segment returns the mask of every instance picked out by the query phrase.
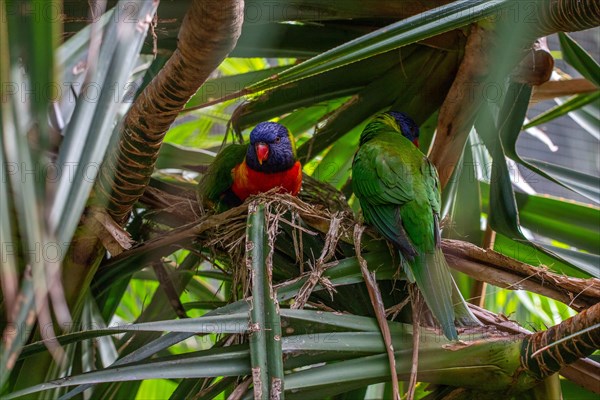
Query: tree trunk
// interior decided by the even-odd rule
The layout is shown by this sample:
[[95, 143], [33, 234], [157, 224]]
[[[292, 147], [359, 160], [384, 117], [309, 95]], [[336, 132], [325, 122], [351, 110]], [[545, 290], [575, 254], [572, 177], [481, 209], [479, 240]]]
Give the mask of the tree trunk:
[[109, 154], [101, 169], [96, 191], [101, 204], [106, 204], [110, 215], [119, 223], [124, 223], [133, 206], [144, 192], [153, 170], [164, 135], [189, 99], [234, 47], [240, 34], [243, 17], [243, 0], [194, 1], [183, 22], [179, 37], [178, 48], [165, 66], [140, 95], [126, 116], [123, 131], [117, 151]]
[[[528, 337], [524, 340], [521, 355], [521, 364], [526, 374], [537, 379], [542, 379], [557, 372], [566, 365], [571, 363], [580, 358], [587, 357], [600, 347], [600, 302], [577, 315], [543, 331], [537, 332]], [[564, 340], [558, 344], [558, 340]]]

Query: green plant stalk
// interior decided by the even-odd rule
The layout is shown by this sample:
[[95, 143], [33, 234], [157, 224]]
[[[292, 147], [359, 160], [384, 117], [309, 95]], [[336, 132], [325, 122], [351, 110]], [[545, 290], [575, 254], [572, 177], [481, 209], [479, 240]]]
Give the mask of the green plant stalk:
[[281, 341], [282, 334], [278, 308], [273, 293], [271, 281], [271, 272], [267, 260], [267, 255], [269, 251], [265, 226], [264, 204], [251, 203], [249, 207], [249, 211], [246, 240], [246, 266], [252, 273], [252, 302], [250, 314], [250, 350], [255, 399], [283, 399], [283, 363]]
[[[439, 336], [426, 334], [420, 343], [418, 377], [419, 381], [482, 389], [489, 391], [505, 390], [511, 386], [513, 381], [512, 375], [518, 367], [516, 360], [519, 355], [520, 340], [482, 340], [470, 343], [461, 349], [445, 343]], [[370, 384], [389, 380], [389, 366], [385, 353], [332, 363], [298, 372], [294, 372], [286, 376], [286, 388], [302, 398], [319, 398], [318, 393], [329, 387], [329, 392], [321, 392], [321, 396], [332, 395]], [[396, 358], [396, 370], [400, 380], [408, 380], [411, 372], [411, 345], [409, 340], [403, 340], [404, 346], [393, 345], [399, 349], [395, 352]], [[446, 350], [440, 350], [443, 342]]]
[[562, 393], [560, 379], [559, 374], [555, 374], [548, 377], [543, 381], [530, 390], [531, 395], [532, 393], [533, 400], [561, 399]]
[[253, 211], [249, 211], [246, 241], [246, 268], [252, 272], [252, 302], [250, 314], [250, 349], [252, 376], [254, 387], [254, 398], [262, 400], [267, 400], [269, 396], [269, 380], [267, 368], [268, 363], [267, 359], [266, 326], [264, 286], [265, 282], [264, 275], [266, 256], [264, 249], [265, 238], [264, 219], [264, 209], [261, 205]]

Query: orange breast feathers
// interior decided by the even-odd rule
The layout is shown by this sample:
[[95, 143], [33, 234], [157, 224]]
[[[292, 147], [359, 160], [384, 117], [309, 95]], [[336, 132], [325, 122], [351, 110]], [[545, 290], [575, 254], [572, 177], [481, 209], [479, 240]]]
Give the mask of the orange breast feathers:
[[233, 180], [232, 191], [243, 202], [248, 196], [268, 191], [276, 187], [281, 187], [280, 193], [289, 193], [293, 195], [297, 195], [300, 189], [302, 180], [302, 174], [301, 165], [298, 161], [289, 169], [285, 171], [273, 173], [265, 173], [254, 170], [248, 167], [245, 160], [240, 164], [232, 169]]

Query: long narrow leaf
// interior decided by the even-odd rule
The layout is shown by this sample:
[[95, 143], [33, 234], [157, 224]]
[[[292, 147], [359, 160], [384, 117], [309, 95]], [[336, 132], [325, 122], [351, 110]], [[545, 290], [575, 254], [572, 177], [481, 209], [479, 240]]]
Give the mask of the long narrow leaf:
[[[249, 345], [239, 345], [223, 348], [218, 348], [182, 355], [172, 355], [141, 363], [130, 363], [84, 374], [68, 377], [9, 394], [8, 399], [57, 387], [83, 384], [87, 385], [101, 383], [107, 381], [125, 381], [145, 379], [170, 378], [189, 378], [245, 375], [250, 373]], [[286, 310], [286, 314], [299, 321], [304, 320], [306, 327], [312, 327], [312, 321], [321, 320], [331, 327], [344, 328], [349, 320], [354, 320], [353, 325], [371, 327], [370, 332], [331, 332], [321, 340], [314, 341], [315, 336], [311, 334], [292, 336], [282, 339], [282, 349], [287, 353], [303, 352], [315, 352], [315, 356], [304, 359], [312, 365], [329, 358], [333, 355], [345, 359], [344, 352], [350, 355], [358, 353], [377, 354], [385, 351], [377, 322], [374, 318], [351, 316], [303, 310]], [[442, 353], [442, 365], [437, 364], [441, 349], [450, 344], [446, 339], [440, 338], [437, 333], [424, 329], [420, 349], [424, 353], [425, 369], [437, 371], [443, 379], [453, 376], [452, 368], [446, 370], [446, 366], [456, 365], [458, 359], [453, 355], [458, 349], [444, 349]], [[401, 351], [396, 352], [400, 364], [399, 371], [406, 374], [410, 369], [410, 362], [401, 361], [404, 353], [412, 351], [411, 326], [389, 321], [390, 330], [394, 335], [394, 342]], [[478, 345], [461, 348], [465, 355], [473, 360], [490, 351], [489, 347], [499, 346], [494, 343], [486, 343], [482, 341]], [[352, 379], [352, 373], [347, 370], [336, 379]], [[501, 346], [519, 346], [512, 339]], [[306, 389], [315, 384], [309, 378]], [[474, 335], [469, 340], [477, 340], [480, 336]], [[295, 365], [298, 359], [294, 357], [290, 361]], [[464, 358], [463, 364], [474, 362]], [[481, 377], [474, 377], [474, 381], [481, 382]], [[369, 357], [360, 359], [368, 364]], [[380, 356], [376, 355], [373, 359], [379, 360]], [[387, 370], [387, 365], [383, 370], [385, 375]], [[379, 378], [384, 377], [377, 372]], [[330, 368], [324, 368], [323, 373]]]
[[[122, 17], [135, 18], [136, 21], [147, 21], [140, 25], [132, 23], [128, 20], [119, 18], [116, 23], [111, 23], [102, 43], [97, 66], [91, 78], [92, 82], [101, 85], [98, 101], [90, 102], [85, 93], [79, 97], [77, 106], [64, 134], [65, 139], [58, 163], [62, 171], [73, 167], [74, 173], [61, 176], [57, 185], [56, 197], [50, 212], [50, 224], [58, 233], [59, 243], [68, 243], [78, 223], [114, 128], [116, 116], [122, 103], [122, 94], [115, 102], [115, 90], [120, 93], [131, 73], [145, 37], [152, 16], [156, 10], [157, 2], [138, 0], [133, 4], [129, 1], [121, 0], [116, 13]], [[128, 9], [135, 9], [135, 15], [129, 15]]]
[[571, 97], [567, 101], [548, 110], [540, 114], [523, 126], [524, 130], [550, 121], [581, 108], [584, 106], [600, 99], [600, 89], [599, 91], [587, 94], [582, 94]]
[[522, 161], [527, 167], [540, 174], [541, 170], [544, 177], [550, 177], [550, 179], [584, 196], [600, 205], [600, 188], [598, 176], [593, 176], [579, 171], [548, 162], [538, 160], [529, 158], [523, 158]]
[[[514, 147], [528, 105], [531, 89], [525, 85], [513, 83], [508, 91], [511, 95], [507, 96], [498, 118], [499, 127], [494, 128], [490, 126], [491, 117], [489, 112], [483, 116], [478, 124], [478, 131], [492, 154], [493, 158], [492, 173], [493, 180], [491, 184], [490, 193], [489, 219], [492, 229], [512, 239], [532, 247], [536, 250], [544, 253], [561, 263], [568, 264], [583, 271], [589, 270], [587, 264], [580, 264], [569, 262], [555, 253], [526, 239], [521, 231], [518, 210], [505, 158], [504, 150], [508, 148], [511, 154], [516, 154]], [[497, 129], [500, 141], [493, 138]]]
[[65, 378], [46, 383], [33, 386], [29, 388], [14, 392], [4, 397], [6, 399], [11, 399], [45, 390], [76, 385], [88, 385], [109, 382], [118, 382], [149, 379], [171, 379], [197, 377], [230, 376], [244, 375], [250, 373], [248, 350], [243, 348], [239, 349], [229, 347], [215, 354], [209, 353], [199, 357], [178, 357], [163, 361], [128, 365], [100, 370], [80, 375]]
[[[165, 349], [173, 345], [192, 337], [195, 333], [176, 333], [172, 332], [164, 335], [148, 344], [133, 351], [115, 362], [111, 367], [115, 367], [144, 360]], [[235, 302], [219, 309], [208, 312], [205, 316], [225, 315], [238, 312], [243, 312], [248, 310], [248, 304], [245, 302]], [[92, 384], [84, 384], [69, 392], [60, 398], [60, 400], [67, 400], [81, 393], [94, 385]]]
[[[598, 233], [600, 222], [600, 208], [574, 202], [569, 202], [547, 196], [531, 195], [515, 192], [515, 196], [518, 207], [521, 225], [532, 232], [590, 252], [597, 252], [600, 247], [600, 237]], [[485, 183], [480, 183], [483, 187], [481, 200], [483, 209], [487, 211], [489, 204], [489, 186]]]
[[586, 78], [592, 82], [597, 86], [600, 87], [600, 66], [597, 61], [566, 33], [559, 32], [558, 35], [564, 59]]
[[[33, 95], [25, 102], [21, 96], [21, 90], [36, 92], [42, 89], [54, 88], [54, 64], [53, 49], [56, 43], [55, 21], [47, 18], [37, 22], [34, 12], [20, 12], [20, 2], [1, 2], [0, 9], [2, 21], [0, 29], [0, 77], [3, 84], [3, 99], [0, 105], [1, 164], [4, 191], [3, 196], [7, 202], [2, 205], [3, 218], [9, 211], [5, 207], [14, 206], [15, 219], [2, 219], [2, 265], [2, 278], [6, 277], [6, 284], [15, 284], [15, 274], [24, 272], [28, 275], [22, 282], [19, 295], [10, 299], [12, 308], [6, 311], [11, 313], [12, 324], [7, 326], [5, 332], [9, 339], [1, 343], [0, 388], [8, 378], [29, 331], [37, 316], [41, 324], [45, 326], [52, 321], [48, 304], [48, 276], [53, 280], [58, 279], [55, 261], [51, 262], [45, 252], [56, 245], [47, 229], [43, 202], [48, 161], [44, 154], [49, 143], [48, 110], [52, 93]], [[39, 149], [31, 148], [28, 135], [38, 136]], [[53, 355], [58, 358], [62, 355], [61, 348], [49, 347]], [[63, 322], [68, 322], [69, 316], [67, 311], [56, 316]], [[41, 333], [46, 337], [53, 336], [52, 326]], [[55, 307], [61, 305], [60, 296], [55, 296]], [[44, 65], [35, 62], [38, 56]], [[11, 290], [18, 290], [17, 284]], [[14, 227], [11, 221], [17, 222]]]
[[250, 91], [255, 92], [265, 90], [314, 75], [376, 55], [397, 48], [452, 30], [474, 21], [474, 15], [481, 19], [492, 15], [510, 4], [510, 0], [462, 0], [424, 12], [357, 38], [289, 69], [272, 78], [264, 80], [248, 87]]

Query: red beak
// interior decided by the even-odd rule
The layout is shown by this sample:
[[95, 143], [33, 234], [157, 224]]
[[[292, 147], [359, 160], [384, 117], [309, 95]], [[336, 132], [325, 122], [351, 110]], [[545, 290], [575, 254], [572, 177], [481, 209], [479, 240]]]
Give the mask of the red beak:
[[418, 148], [419, 148], [419, 143], [418, 138], [413, 140], [413, 144]]
[[268, 158], [269, 154], [269, 147], [266, 143], [262, 142], [259, 142], [255, 144], [255, 149], [259, 163], [259, 164], [263, 165], [261, 164]]

